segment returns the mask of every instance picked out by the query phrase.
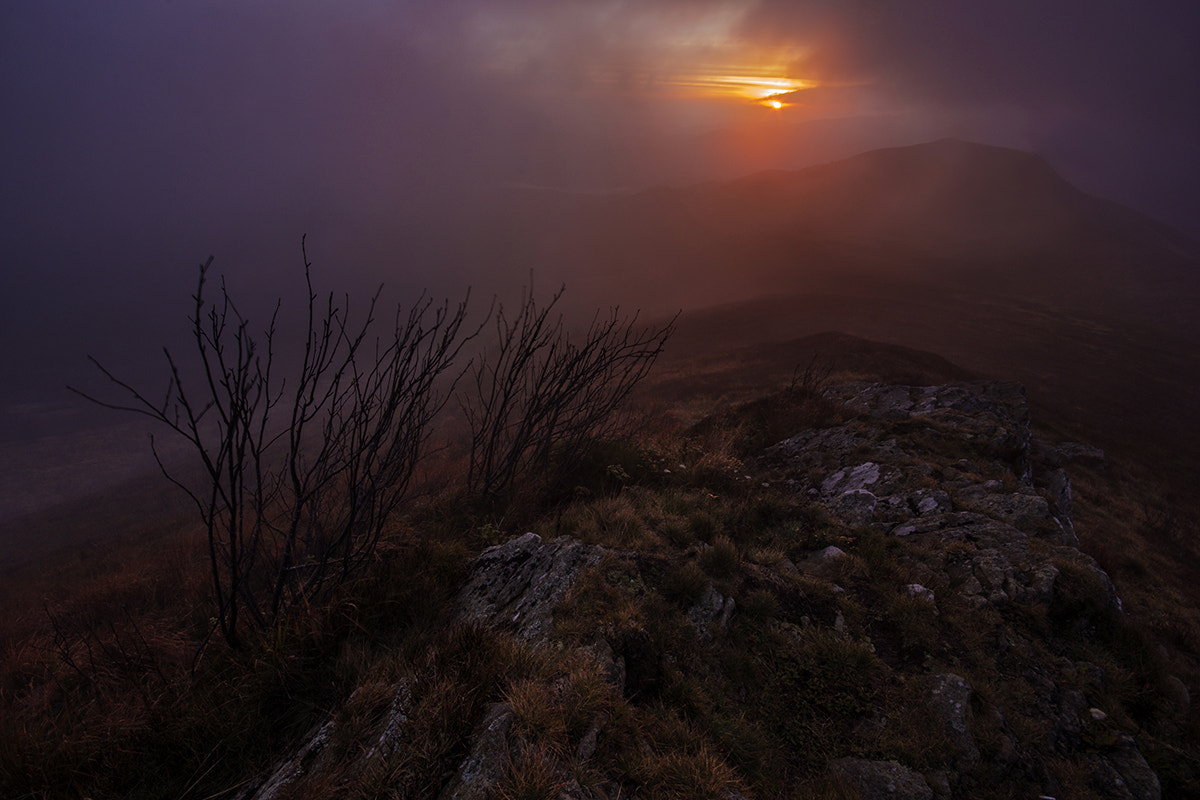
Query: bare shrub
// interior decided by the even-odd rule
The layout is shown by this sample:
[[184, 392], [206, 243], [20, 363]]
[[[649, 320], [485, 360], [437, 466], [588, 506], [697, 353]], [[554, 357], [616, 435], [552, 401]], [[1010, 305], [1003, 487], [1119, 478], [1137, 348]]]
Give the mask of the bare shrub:
[[474, 494], [497, 497], [510, 491], [517, 477], [543, 473], [554, 455], [568, 459], [589, 439], [602, 434], [613, 413], [655, 362], [673, 329], [675, 320], [660, 328], [639, 326], [637, 315], [624, 316], [615, 308], [606, 317], [598, 313], [582, 337], [573, 341], [561, 316], [551, 316], [563, 293], [561, 288], [545, 306], [539, 307], [531, 289], [511, 316], [500, 306], [495, 317], [495, 342], [472, 365], [466, 387], [458, 397], [470, 428], [471, 440], [468, 487]]
[[243, 615], [258, 629], [274, 624], [289, 607], [311, 601], [343, 580], [371, 554], [388, 520], [404, 496], [429, 433], [429, 425], [450, 394], [438, 385], [474, 333], [465, 334], [466, 300], [455, 306], [422, 295], [406, 313], [398, 307], [388, 337], [370, 340], [379, 293], [372, 298], [361, 321], [352, 323], [348, 298], [339, 304], [332, 293], [321, 300], [313, 289], [310, 264], [302, 242], [307, 293], [307, 321], [300, 364], [287, 378], [281, 377], [276, 355], [278, 304], [264, 333], [254, 333], [222, 282], [218, 299], [210, 302], [205, 292], [211, 257], [200, 268], [191, 326], [200, 378], [195, 386], [170, 351], [164, 349], [169, 370], [168, 389], [159, 403], [91, 360], [129, 399], [114, 403], [77, 392], [100, 405], [148, 416], [184, 440], [201, 464], [203, 479], [195, 485], [168, 471], [155, 451], [162, 472], [193, 500], [206, 529], [217, 626], [229, 645], [240, 648]]
[[827, 385], [834, 371], [834, 364], [832, 360], [822, 361], [819, 354], [814, 354], [807, 364], [802, 367], [799, 362], [795, 366], [787, 390], [788, 395], [807, 395], [820, 394]]

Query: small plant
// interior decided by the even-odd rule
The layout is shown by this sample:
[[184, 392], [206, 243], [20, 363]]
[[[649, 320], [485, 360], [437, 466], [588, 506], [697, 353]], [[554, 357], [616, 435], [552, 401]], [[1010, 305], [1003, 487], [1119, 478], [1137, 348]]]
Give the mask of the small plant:
[[636, 765], [634, 775], [645, 787], [649, 796], [663, 798], [667, 800], [705, 800], [739, 794], [744, 790], [734, 770], [719, 756], [706, 747], [701, 746], [695, 753], [676, 749], [660, 754], [650, 754], [642, 757]]
[[780, 612], [780, 603], [774, 592], [763, 589], [752, 591], [740, 604], [739, 610], [750, 619], [759, 622], [766, 621], [777, 617]]
[[558, 797], [567, 787], [567, 780], [559, 772], [555, 765], [555, 756], [535, 747], [526, 747], [510, 765], [508, 770], [496, 787], [492, 796], [499, 800], [545, 800]]
[[792, 395], [808, 395], [819, 394], [827, 385], [834, 370], [834, 364], [832, 360], [822, 361], [819, 354], [814, 354], [807, 364], [802, 366], [798, 363], [794, 368], [792, 377], [788, 387], [787, 392]]
[[689, 560], [667, 574], [663, 588], [664, 596], [681, 606], [685, 607], [695, 602], [708, 583], [708, 578], [705, 573], [695, 561]]
[[714, 538], [711, 547], [700, 554], [700, 563], [706, 573], [716, 579], [723, 580], [730, 578], [735, 574], [741, 560], [737, 547], [729, 537], [721, 535]]

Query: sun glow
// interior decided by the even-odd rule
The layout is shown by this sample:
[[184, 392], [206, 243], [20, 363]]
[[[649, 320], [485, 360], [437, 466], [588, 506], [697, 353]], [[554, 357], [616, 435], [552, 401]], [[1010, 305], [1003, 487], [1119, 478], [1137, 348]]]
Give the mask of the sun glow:
[[815, 82], [811, 81], [754, 74], [750, 71], [730, 70], [724, 74], [695, 75], [689, 78], [680, 78], [670, 81], [671, 84], [684, 90], [689, 94], [713, 97], [723, 97], [769, 103], [773, 96], [797, 91], [815, 86]]

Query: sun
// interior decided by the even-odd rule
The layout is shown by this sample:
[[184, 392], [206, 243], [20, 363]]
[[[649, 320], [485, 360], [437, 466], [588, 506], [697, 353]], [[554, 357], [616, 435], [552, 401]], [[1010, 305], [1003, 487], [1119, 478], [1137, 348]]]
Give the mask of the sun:
[[776, 100], [769, 100], [766, 104], [770, 107], [777, 110], [782, 109], [784, 104], [780, 101]]

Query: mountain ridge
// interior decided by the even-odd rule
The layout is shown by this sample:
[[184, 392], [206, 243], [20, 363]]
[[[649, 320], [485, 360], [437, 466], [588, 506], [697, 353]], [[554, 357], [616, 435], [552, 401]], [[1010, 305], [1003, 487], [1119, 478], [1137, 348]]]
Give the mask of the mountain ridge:
[[1182, 296], [1194, 301], [1200, 276], [1200, 243], [1141, 213], [1070, 185], [1041, 156], [1012, 149], [948, 139], [931, 143], [870, 151], [850, 158], [793, 171], [763, 171], [739, 178], [561, 203], [548, 201], [514, 213], [507, 234], [524, 229], [532, 242], [527, 253], [536, 269], [583, 287], [587, 295], [668, 308], [690, 308], [769, 294], [836, 289], [880, 278], [920, 285], [954, 285], [960, 290], [1017, 297], [1042, 297], [1078, 308], [1151, 318], [1166, 308], [1168, 316], [1183, 317]]
[[[723, 798], [767, 796], [891, 798], [1065, 796], [1111, 800], [1161, 800], [1165, 785], [1176, 792], [1200, 777], [1191, 762], [1169, 763], [1168, 722], [1189, 713], [1165, 660], [1131, 667], [1155, 646], [1123, 639], [1133, 630], [1108, 572], [1078, 547], [1070, 472], [1103, 472], [1105, 454], [1086, 445], [1041, 443], [1033, 434], [1023, 389], [1016, 383], [984, 382], [915, 386], [860, 382], [825, 389], [841, 416], [797, 432], [705, 483], [711, 510], [720, 506], [715, 492], [743, 495], [754, 504], [796, 503], [792, 510], [706, 529], [672, 528], [676, 473], [625, 488], [612, 499], [582, 499], [559, 511], [559, 520], [483, 550], [455, 595], [455, 613], [475, 637], [513, 642], [544, 660], [543, 672], [475, 705], [464, 741], [443, 759], [450, 765], [430, 786], [413, 775], [407, 750], [438, 731], [425, 697], [439, 689], [437, 673], [415, 669], [376, 690], [374, 724], [364, 726], [342, 711], [329, 716], [283, 758], [249, 781], [239, 798], [271, 800], [385, 773], [391, 790], [460, 800], [493, 796]], [[1133, 668], [1153, 699], [1132, 700], [1123, 670]], [[607, 520], [623, 497], [624, 529]]]

